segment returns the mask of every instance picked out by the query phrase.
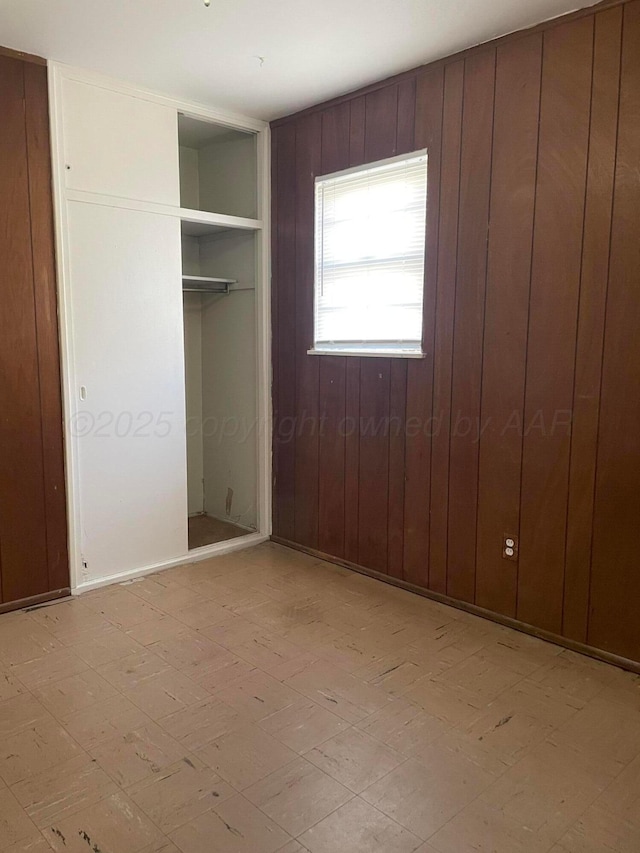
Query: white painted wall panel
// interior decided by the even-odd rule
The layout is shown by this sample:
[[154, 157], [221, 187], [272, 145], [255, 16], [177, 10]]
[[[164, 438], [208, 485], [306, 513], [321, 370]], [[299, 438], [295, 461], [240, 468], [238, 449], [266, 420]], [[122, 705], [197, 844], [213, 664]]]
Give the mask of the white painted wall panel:
[[170, 107], [118, 92], [68, 79], [63, 80], [63, 118], [65, 177], [67, 189], [91, 192], [146, 202], [179, 206], [180, 193], [176, 111]]
[[[69, 202], [69, 262], [74, 362], [78, 393], [72, 408], [72, 428], [77, 436], [80, 502], [81, 550], [87, 565], [81, 582], [102, 579], [178, 557], [187, 552], [187, 506], [184, 361], [179, 220], [171, 217], [78, 202]], [[80, 400], [80, 386], [86, 387], [86, 401]]]
[[204, 509], [202, 408], [202, 393], [203, 389], [202, 378], [202, 298], [200, 294], [186, 292], [184, 296], [185, 377], [186, 381], [187, 451], [188, 509], [189, 515], [202, 513]]

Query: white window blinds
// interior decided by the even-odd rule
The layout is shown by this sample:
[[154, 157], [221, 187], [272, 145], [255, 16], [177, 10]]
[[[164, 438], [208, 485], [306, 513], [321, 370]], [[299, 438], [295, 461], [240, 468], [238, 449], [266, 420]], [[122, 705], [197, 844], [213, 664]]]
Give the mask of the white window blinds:
[[316, 179], [315, 236], [315, 349], [320, 351], [391, 352], [417, 353], [421, 352], [427, 191], [427, 152], [422, 151], [408, 156], [353, 169]]

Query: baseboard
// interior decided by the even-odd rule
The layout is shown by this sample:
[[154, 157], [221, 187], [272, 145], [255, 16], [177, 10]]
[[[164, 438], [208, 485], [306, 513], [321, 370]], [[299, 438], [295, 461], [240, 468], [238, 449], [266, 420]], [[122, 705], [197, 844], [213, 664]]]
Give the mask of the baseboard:
[[65, 588], [41, 594], [10, 602], [6, 602], [0, 603], [0, 614], [17, 610], [22, 610], [37, 606], [44, 603], [67, 597], [70, 595], [70, 588]]
[[121, 583], [181, 565], [200, 561], [252, 547], [269, 540], [269, 536], [257, 532], [244, 536], [195, 549], [182, 556], [150, 565], [118, 573], [114, 575], [94, 580], [85, 581], [72, 589], [72, 594], [77, 595], [103, 587]]
[[584, 655], [613, 665], [636, 674], [640, 674], [640, 663], [536, 627], [520, 621], [450, 597], [382, 573], [277, 536], [272, 535], [271, 540], [276, 543], [307, 554], [403, 589], [413, 593], [519, 631]]

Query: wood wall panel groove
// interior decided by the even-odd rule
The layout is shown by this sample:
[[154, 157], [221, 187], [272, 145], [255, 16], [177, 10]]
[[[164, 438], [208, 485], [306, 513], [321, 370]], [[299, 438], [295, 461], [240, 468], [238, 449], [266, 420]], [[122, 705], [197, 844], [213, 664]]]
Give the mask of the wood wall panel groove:
[[495, 78], [495, 51], [487, 51], [465, 61], [459, 203], [452, 366], [451, 427], [449, 460], [447, 595], [472, 603], [475, 597], [476, 521], [477, 507], [479, 427], [480, 418], [486, 272]]
[[542, 49], [542, 36], [536, 35], [500, 47], [497, 51], [495, 112], [485, 326], [479, 471], [476, 604], [514, 618], [516, 610], [517, 564], [502, 557], [502, 540], [505, 535], [518, 536], [521, 456], [521, 424], [523, 411], [532, 241], [535, 192]]
[[640, 574], [638, 570], [640, 501], [640, 318], [638, 286], [640, 279], [640, 245], [636, 226], [640, 218], [640, 195], [638, 191], [640, 166], [640, 2], [634, 1], [624, 7], [619, 124], [615, 179], [609, 281], [607, 299], [593, 534], [593, 559], [589, 613], [588, 643], [640, 660], [640, 634], [637, 605], [640, 594]]
[[525, 400], [517, 618], [556, 633], [561, 632], [572, 403], [577, 316], [579, 292], [592, 72], [593, 18], [584, 18], [546, 32], [544, 38], [538, 162]]
[[321, 173], [321, 114], [313, 114], [296, 126], [295, 183], [296, 187], [295, 324], [296, 404], [297, 424], [295, 446], [295, 535], [297, 540], [309, 547], [316, 548], [318, 544], [318, 515], [319, 435], [320, 425], [318, 399], [320, 358], [307, 354], [313, 343], [314, 220], [314, 177]]
[[[316, 535], [320, 552], [531, 625], [536, 629], [640, 661], [640, 623], [633, 608], [640, 593], [638, 523], [640, 512], [640, 293], [640, 244], [636, 233], [640, 210], [640, 0], [629, 0], [570, 16], [419, 69], [276, 124], [274, 247], [276, 408], [299, 417], [311, 406], [328, 425], [315, 448], [298, 440], [277, 444], [275, 499], [281, 539], [303, 545]], [[423, 360], [320, 357], [317, 377], [301, 386], [301, 336], [312, 291], [307, 262], [294, 264], [297, 250], [308, 256], [313, 242], [294, 207], [302, 203], [296, 179], [318, 155], [324, 172], [427, 147], [429, 154]], [[519, 560], [502, 558], [503, 536], [519, 533]], [[298, 386], [293, 396], [282, 376], [290, 366], [289, 352], [297, 364]], [[289, 302], [293, 290], [298, 298], [297, 318]], [[313, 133], [307, 118], [322, 116]]]
[[433, 427], [433, 384], [436, 288], [438, 269], [438, 242], [442, 128], [444, 97], [444, 72], [440, 69], [422, 75], [417, 79], [414, 140], [417, 149], [428, 148], [428, 194], [425, 255], [425, 286], [423, 328], [424, 359], [410, 361], [407, 366], [404, 523], [403, 579], [412, 583], [429, 586], [430, 495], [431, 485], [431, 450]]
[[609, 272], [613, 194], [616, 155], [621, 51], [622, 8], [618, 7], [598, 14], [595, 19], [590, 137], [583, 238], [581, 282], [577, 335], [567, 529], [565, 582], [563, 612], [563, 634], [572, 639], [586, 643], [588, 619], [588, 604], [595, 477], [606, 296]]
[[444, 76], [444, 105], [442, 127], [442, 144], [436, 298], [434, 318], [435, 328], [433, 396], [432, 416], [434, 420], [432, 440], [430, 509], [431, 527], [429, 550], [429, 587], [437, 592], [446, 593], [447, 582], [449, 474], [449, 455], [451, 416], [451, 397], [456, 268], [458, 235], [458, 217], [464, 64], [460, 62], [446, 68]]

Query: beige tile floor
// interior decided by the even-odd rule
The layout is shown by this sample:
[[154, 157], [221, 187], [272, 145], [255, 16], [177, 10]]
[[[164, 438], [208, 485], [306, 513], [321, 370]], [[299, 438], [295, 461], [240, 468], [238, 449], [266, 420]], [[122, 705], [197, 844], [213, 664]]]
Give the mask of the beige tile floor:
[[431, 853], [638, 853], [640, 849], [640, 678], [271, 543], [247, 551], [177, 568], [129, 584], [111, 587], [41, 609], [0, 616], [0, 851], [87, 853]]

